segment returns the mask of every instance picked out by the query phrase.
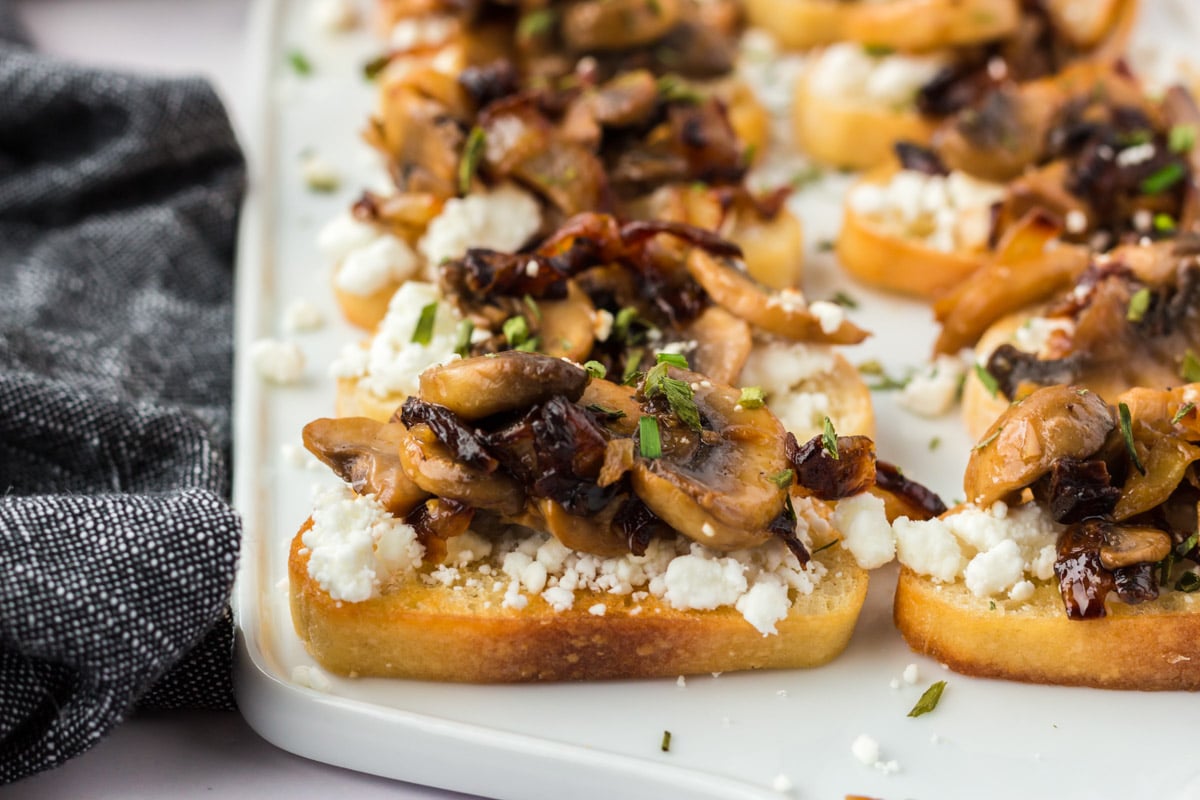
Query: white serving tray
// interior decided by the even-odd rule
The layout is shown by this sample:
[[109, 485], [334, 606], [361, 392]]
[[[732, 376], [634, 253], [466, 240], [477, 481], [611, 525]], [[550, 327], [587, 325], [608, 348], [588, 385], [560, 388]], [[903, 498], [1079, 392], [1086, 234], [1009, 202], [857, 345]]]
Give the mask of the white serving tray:
[[[840, 798], [849, 793], [883, 797], [1200, 797], [1191, 694], [1117, 692], [1032, 686], [965, 678], [911, 653], [890, 623], [894, 569], [874, 574], [867, 604], [847, 653], [826, 667], [805, 671], [689, 676], [685, 686], [666, 680], [508, 686], [478, 686], [328, 677], [320, 692], [292, 679], [296, 667], [314, 667], [291, 627], [284, 576], [288, 543], [309, 510], [311, 485], [332, 477], [294, 464], [283, 450], [299, 448], [300, 429], [309, 420], [332, 413], [334, 387], [325, 370], [341, 345], [362, 335], [340, 321], [329, 288], [329, 267], [314, 248], [315, 232], [379, 172], [356, 135], [373, 103], [373, 88], [361, 77], [361, 65], [382, 49], [366, 30], [330, 38], [311, 29], [307, 2], [260, 0], [254, 14], [261, 118], [251, 148], [253, 191], [246, 205], [238, 270], [235, 503], [244, 515], [245, 539], [235, 601], [239, 628], [237, 692], [242, 714], [262, 736], [284, 749], [325, 762], [420, 784], [512, 800], [544, 798]], [[853, 317], [876, 334], [848, 355], [855, 361], [878, 359], [895, 374], [925, 361], [936, 333], [927, 307], [852, 285], [817, 246], [835, 234], [846, 176], [834, 176], [796, 199], [809, 248], [805, 291], [818, 300], [843, 289], [861, 303]], [[958, 496], [969, 443], [956, 415], [929, 422], [895, 407], [895, 394], [876, 393], [878, 453], [952, 500]], [[279, 334], [284, 307], [301, 297], [321, 308], [329, 323], [317, 333], [293, 335], [309, 359], [308, 375], [299, 387], [278, 388], [262, 383], [245, 357], [251, 341]], [[1149, 1], [1134, 54], [1186, 43], [1195, 29], [1187, 2]], [[311, 148], [339, 168], [344, 188], [324, 196], [307, 191], [300, 174], [300, 155]], [[890, 774], [860, 763], [850, 751], [859, 734], [871, 735], [900, 770]], [[936, 679], [949, 682], [940, 706], [919, 719], [905, 717], [923, 690]], [[296, 48], [313, 63], [313, 75], [301, 79], [288, 68], [286, 54]], [[921, 676], [914, 686], [898, 679], [907, 664], [916, 662]], [[666, 730], [672, 733], [670, 752], [659, 749]]]

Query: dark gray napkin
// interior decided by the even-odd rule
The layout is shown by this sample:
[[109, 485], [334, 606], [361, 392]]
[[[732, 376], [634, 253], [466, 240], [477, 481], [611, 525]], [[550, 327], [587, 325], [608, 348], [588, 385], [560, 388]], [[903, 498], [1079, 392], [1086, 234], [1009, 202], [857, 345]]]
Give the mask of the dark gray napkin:
[[232, 255], [245, 167], [225, 112], [209, 86], [199, 80], [158, 80], [90, 70], [32, 52], [5, 2], [0, 0], [0, 785], [55, 765], [89, 748], [137, 705], [229, 707], [232, 632], [227, 605], [236, 562], [241, 523], [228, 505], [232, 352]]

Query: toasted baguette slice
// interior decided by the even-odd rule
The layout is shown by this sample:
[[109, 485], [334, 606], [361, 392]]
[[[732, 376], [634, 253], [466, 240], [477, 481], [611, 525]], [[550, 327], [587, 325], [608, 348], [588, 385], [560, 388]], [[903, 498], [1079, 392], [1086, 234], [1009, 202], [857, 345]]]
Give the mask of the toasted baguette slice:
[[1029, 601], [990, 600], [973, 595], [962, 582], [940, 585], [905, 568], [901, 570], [894, 605], [894, 621], [911, 647], [963, 674], [1020, 681], [1117, 689], [1162, 690], [1200, 690], [1200, 599], [1180, 591], [1167, 591], [1156, 601], [1131, 606], [1116, 601], [1109, 604], [1107, 618], [1075, 622], [1066, 617], [1056, 585], [1040, 584]]
[[463, 682], [506, 682], [660, 677], [738, 670], [813, 667], [829, 662], [846, 648], [866, 594], [868, 576], [841, 547], [829, 547], [816, 556], [829, 570], [810, 595], [795, 595], [789, 615], [777, 623], [777, 634], [764, 636], [731, 607], [705, 611], [679, 611], [652, 596], [636, 602], [627, 595], [577, 591], [573, 608], [557, 612], [539, 596], [530, 596], [524, 610], [503, 607], [504, 591], [491, 590], [496, 574], [479, 575], [481, 588], [455, 590], [410, 579], [369, 600], [355, 603], [336, 601], [307, 574], [308, 556], [301, 538], [312, 522], [308, 521], [293, 540], [289, 561], [291, 608], [295, 629], [311, 655], [324, 668], [336, 674]]

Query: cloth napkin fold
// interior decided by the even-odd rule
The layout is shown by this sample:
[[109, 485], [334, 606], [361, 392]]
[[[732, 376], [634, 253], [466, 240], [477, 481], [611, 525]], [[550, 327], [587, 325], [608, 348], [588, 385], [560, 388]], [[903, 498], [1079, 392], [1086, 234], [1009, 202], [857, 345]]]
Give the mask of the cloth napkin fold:
[[95, 743], [137, 705], [231, 707], [230, 674], [232, 631], [228, 607], [240, 536], [240, 520], [228, 505], [232, 355], [232, 262], [236, 223], [246, 173], [239, 148], [220, 101], [203, 81], [150, 79], [88, 69], [33, 52], [4, 0], [0, 0], [0, 785], [61, 763]]

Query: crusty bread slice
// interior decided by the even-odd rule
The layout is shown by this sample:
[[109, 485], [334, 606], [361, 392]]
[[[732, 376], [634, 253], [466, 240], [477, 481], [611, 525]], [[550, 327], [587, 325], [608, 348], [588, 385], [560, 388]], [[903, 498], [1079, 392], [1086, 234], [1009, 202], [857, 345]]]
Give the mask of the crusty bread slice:
[[942, 585], [902, 568], [893, 605], [895, 623], [913, 650], [932, 657], [963, 674], [1029, 682], [1140, 690], [1200, 690], [1200, 597], [1177, 591], [1166, 591], [1158, 600], [1133, 606], [1110, 601], [1107, 618], [1079, 621], [1067, 619], [1056, 584], [1040, 584], [1029, 601], [990, 600], [973, 595], [962, 582]]
[[[462, 587], [456, 590], [411, 579], [370, 600], [356, 603], [336, 601], [307, 574], [308, 555], [300, 541], [311, 520], [293, 540], [289, 561], [292, 616], [296, 631], [312, 656], [324, 668], [336, 674], [466, 682], [505, 682], [660, 677], [738, 670], [812, 667], [827, 663], [846, 648], [866, 595], [868, 576], [840, 546], [828, 547], [816, 556], [829, 570], [810, 595], [794, 594], [790, 615], [777, 623], [778, 634], [764, 636], [731, 607], [707, 611], [678, 611], [652, 596], [635, 603], [629, 595], [577, 591], [575, 607], [558, 613], [539, 596], [531, 596], [524, 610], [503, 607], [504, 591]], [[599, 603], [605, 607], [602, 616], [589, 611]], [[488, 588], [496, 578], [493, 574], [481, 583]]]

